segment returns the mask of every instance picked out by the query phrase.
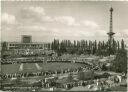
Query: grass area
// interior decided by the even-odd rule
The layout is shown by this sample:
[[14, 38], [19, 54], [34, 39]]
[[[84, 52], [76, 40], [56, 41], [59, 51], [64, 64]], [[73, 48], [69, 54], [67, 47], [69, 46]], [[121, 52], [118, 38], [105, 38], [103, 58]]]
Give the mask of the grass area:
[[75, 69], [79, 67], [86, 66], [84, 64], [76, 63], [66, 63], [62, 62], [64, 63], [60, 62], [56, 62], [52, 63], [38, 63], [38, 65], [43, 69], [39, 70], [38, 70], [35, 64], [36, 63], [24, 63], [23, 66], [23, 71], [19, 71], [20, 65], [22, 64], [10, 64], [2, 65], [1, 70], [2, 68], [2, 73], [7, 74], [5, 73], [9, 74], [16, 73], [25, 72], [23, 73], [27, 72], [31, 72], [44, 71], [52, 71], [64, 69], [69, 69], [67, 68], [71, 69]]
[[121, 86], [115, 86], [117, 87], [113, 87], [107, 90], [111, 91], [120, 91], [127, 92], [127, 87]]
[[39, 63], [39, 64], [42, 68], [43, 71], [47, 71], [48, 70], [52, 71], [57, 70], [66, 69], [70, 68], [68, 69], [76, 69], [76, 68], [84, 66], [84, 64], [72, 63], [58, 63], [54, 62], [56, 63], [51, 63], [43, 64]]
[[8, 64], [6, 65], [1, 65], [1, 72], [5, 74], [8, 73], [6, 74], [18, 73], [20, 65], [21, 64]]

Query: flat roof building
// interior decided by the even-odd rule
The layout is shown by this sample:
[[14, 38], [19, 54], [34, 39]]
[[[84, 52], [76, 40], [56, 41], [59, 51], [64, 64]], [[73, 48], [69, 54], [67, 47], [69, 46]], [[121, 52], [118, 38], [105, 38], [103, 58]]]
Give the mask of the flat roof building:
[[31, 43], [32, 41], [32, 36], [30, 35], [22, 35], [22, 39], [21, 42], [24, 43]]
[[21, 38], [21, 42], [6, 42], [5, 41], [7, 50], [20, 49], [51, 49], [51, 43], [39, 42], [32, 42], [32, 36], [30, 35], [22, 35]]

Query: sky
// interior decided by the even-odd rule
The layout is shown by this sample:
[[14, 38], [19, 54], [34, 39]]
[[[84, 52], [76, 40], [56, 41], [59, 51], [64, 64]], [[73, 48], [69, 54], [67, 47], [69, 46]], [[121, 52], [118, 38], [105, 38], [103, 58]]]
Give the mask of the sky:
[[110, 11], [109, 10], [111, 6], [112, 6], [114, 10], [113, 13], [113, 31], [117, 34], [113, 35], [116, 40], [119, 40], [124, 39], [128, 44], [128, 2], [122, 1], [124, 2], [118, 2], [112, 1], [114, 2], [106, 1], [101, 1], [103, 2], [97, 1], [60, 1], [62, 2], [56, 1], [10, 1], [2, 2], [1, 3], [1, 40], [3, 41], [20, 42], [21, 40], [21, 35], [31, 35], [32, 37], [32, 41], [35, 42], [49, 42], [53, 41], [54, 38], [62, 40], [67, 39], [72, 40], [70, 41], [77, 40], [100, 40], [100, 41], [108, 39], [107, 32], [109, 32]]

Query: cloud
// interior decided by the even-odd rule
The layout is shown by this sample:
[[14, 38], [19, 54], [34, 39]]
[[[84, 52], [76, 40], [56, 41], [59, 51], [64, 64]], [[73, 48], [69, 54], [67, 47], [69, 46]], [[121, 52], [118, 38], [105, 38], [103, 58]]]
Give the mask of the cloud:
[[2, 23], [11, 24], [16, 24], [16, 20], [15, 16], [7, 13], [3, 13], [1, 16], [1, 21]]
[[93, 21], [86, 20], [81, 23], [85, 24], [83, 25], [91, 28], [98, 28], [100, 26], [98, 24]]
[[[76, 23], [76, 21], [73, 17], [67, 16], [69, 17], [62, 16], [64, 17], [58, 17], [57, 16], [56, 21], [64, 24], [68, 24], [70, 26], [78, 26], [74, 28], [72, 27], [64, 29], [56, 29], [52, 30], [54, 35], [61, 39], [63, 38], [64, 39], [77, 39], [75, 38], [80, 39], [85, 39], [89, 37], [93, 38], [97, 38], [95, 37], [99, 38], [103, 37], [107, 37], [106, 31], [101, 29], [100, 28], [98, 24], [92, 21], [85, 21], [84, 20], [85, 24], [81, 24], [84, 22], [82, 20], [80, 23], [80, 21]], [[79, 25], [79, 26], [77, 25], [78, 23]], [[86, 23], [86, 28], [85, 26]]]
[[38, 25], [21, 25], [23, 26], [19, 26], [18, 29], [22, 30], [33, 31], [37, 32], [38, 31], [46, 31], [47, 29], [48, 28]]
[[58, 22], [71, 26], [76, 26], [80, 24], [76, 22], [75, 18], [74, 18], [71, 16], [57, 16], [59, 17], [55, 17], [54, 19], [57, 23]]
[[120, 32], [121, 34], [124, 38], [128, 38], [128, 29], [125, 29]]
[[31, 23], [35, 22], [36, 23], [49, 22], [53, 22], [53, 18], [50, 16], [49, 16], [45, 13], [45, 9], [42, 7], [36, 7], [32, 6], [30, 7], [26, 7], [22, 9], [21, 10], [19, 13], [19, 14], [18, 18], [20, 15], [20, 21], [24, 22], [28, 23], [27, 22]]
[[72, 39], [77, 40], [85, 39], [92, 38], [90, 39], [96, 38], [100, 38], [106, 36], [104, 35], [108, 36], [107, 35], [105, 30], [96, 30], [96, 33], [95, 31], [93, 32], [85, 28], [84, 29], [74, 28], [69, 28], [71, 29], [67, 28], [65, 31], [65, 29], [61, 29], [53, 28], [55, 29], [50, 29], [53, 34], [54, 37], [60, 39], [69, 39], [74, 40]]
[[74, 17], [70, 16], [57, 16], [55, 17], [47, 15], [44, 8], [42, 7], [35, 7], [31, 6], [33, 7], [26, 7], [22, 9], [21, 10], [19, 14], [20, 18], [20, 19], [23, 23], [25, 20], [26, 24], [27, 22], [32, 23], [32, 22], [45, 23], [43, 22], [48, 23], [59, 23], [60, 25], [60, 23], [64, 25], [72, 26], [76, 26], [80, 25], [77, 21], [76, 23], [76, 19]]
[[53, 22], [54, 21], [52, 17], [48, 16], [42, 16], [41, 20], [47, 22]]
[[98, 30], [94, 30], [93, 34], [94, 32], [94, 36], [98, 36], [96, 37], [100, 36], [103, 37], [107, 36], [107, 31], [100, 29]]
[[117, 31], [115, 35], [116, 37], [120, 38], [124, 38], [128, 39], [128, 29], [123, 29], [125, 30], [117, 30]]
[[44, 8], [40, 7], [29, 7], [28, 10], [36, 13], [41, 15], [45, 15], [45, 13]]
[[47, 16], [43, 7], [36, 7], [32, 6], [30, 7], [26, 7], [20, 10], [18, 14], [20, 14], [18, 16], [20, 21], [25, 22], [23, 21], [28, 22], [41, 22], [45, 21], [45, 22], [50, 20], [51, 18], [48, 16]]
[[20, 13], [23, 17], [27, 18], [38, 17], [45, 16], [45, 12], [43, 7], [36, 7], [30, 6], [32, 7], [26, 7], [22, 9], [21, 9]]

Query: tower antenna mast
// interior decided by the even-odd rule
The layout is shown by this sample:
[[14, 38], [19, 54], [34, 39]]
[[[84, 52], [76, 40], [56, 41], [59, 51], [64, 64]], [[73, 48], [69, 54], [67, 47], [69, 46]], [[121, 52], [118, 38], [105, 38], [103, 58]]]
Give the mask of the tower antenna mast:
[[114, 39], [113, 36], [115, 33], [113, 31], [113, 8], [111, 6], [110, 11], [110, 26], [108, 34], [107, 32], [108, 36], [109, 48], [109, 55], [111, 55], [112, 48], [113, 40]]
[[113, 36], [115, 33], [113, 31], [113, 8], [111, 6], [110, 11], [110, 28], [108, 34], [107, 32], [109, 39], [110, 43], [112, 43], [113, 37]]

